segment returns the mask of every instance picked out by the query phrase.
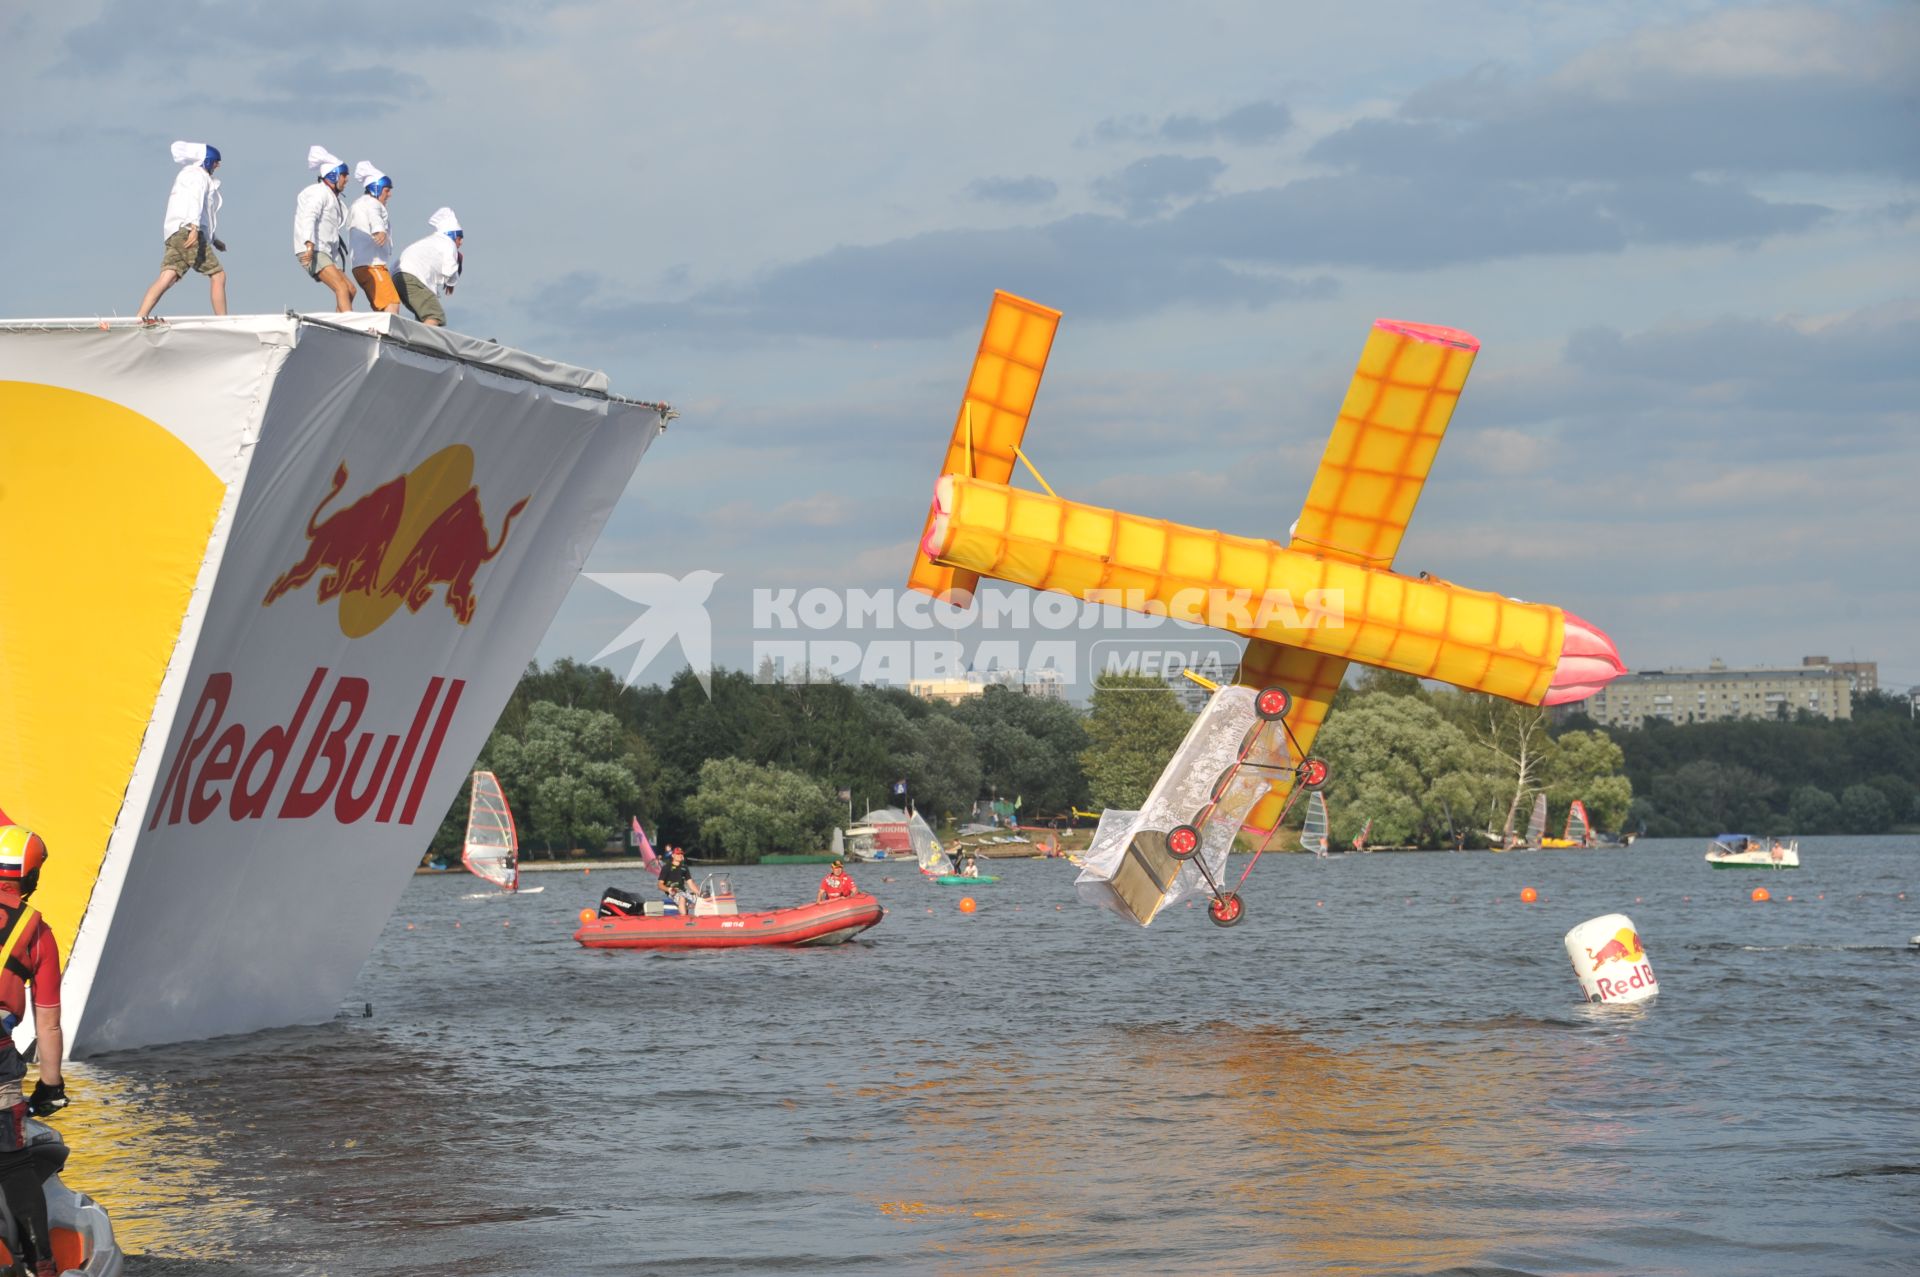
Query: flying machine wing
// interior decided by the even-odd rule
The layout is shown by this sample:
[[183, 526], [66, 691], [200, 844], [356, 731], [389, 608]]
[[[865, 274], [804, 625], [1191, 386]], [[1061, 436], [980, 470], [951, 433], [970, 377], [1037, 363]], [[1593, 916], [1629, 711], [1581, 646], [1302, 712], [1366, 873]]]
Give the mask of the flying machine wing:
[[[1374, 322], [1288, 548], [1379, 568], [1390, 568], [1477, 351], [1478, 339], [1455, 329], [1385, 319]], [[1296, 698], [1290, 724], [1299, 748], [1307, 752], [1347, 669], [1348, 661], [1256, 638], [1245, 649], [1237, 682], [1256, 687], [1281, 685]], [[1246, 829], [1259, 837], [1269, 834], [1280, 815], [1291, 779], [1282, 776], [1249, 816]]]
[[[1061, 313], [1003, 291], [996, 291], [940, 474], [965, 474], [1002, 485], [1010, 481]], [[907, 586], [948, 602], [962, 603], [978, 585], [977, 572], [935, 564], [922, 549], [917, 550]], [[926, 527], [931, 526], [936, 514], [930, 510]]]

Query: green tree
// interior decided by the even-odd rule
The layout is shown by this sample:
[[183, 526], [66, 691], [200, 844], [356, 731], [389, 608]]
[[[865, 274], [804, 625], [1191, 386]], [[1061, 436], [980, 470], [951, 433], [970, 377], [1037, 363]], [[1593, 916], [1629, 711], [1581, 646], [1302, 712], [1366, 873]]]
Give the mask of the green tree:
[[549, 852], [580, 847], [595, 852], [621, 832], [642, 798], [641, 777], [656, 771], [644, 744], [631, 737], [612, 713], [541, 701], [531, 704], [519, 734], [495, 733], [485, 753], [516, 815], [523, 855], [536, 846]]
[[1138, 809], [1193, 722], [1165, 682], [1145, 675], [1108, 673], [1096, 677], [1086, 729], [1090, 744], [1080, 757], [1094, 807]]
[[697, 824], [700, 840], [709, 848], [718, 847], [731, 862], [751, 863], [765, 853], [777, 851], [809, 851], [825, 846], [840, 810], [838, 802], [823, 783], [804, 774], [733, 758], [716, 758], [701, 765], [697, 790], [685, 805], [688, 817]]
[[1836, 831], [1839, 827], [1839, 803], [1825, 790], [1813, 785], [1803, 785], [1795, 790], [1790, 801], [1789, 817], [1793, 831], [1802, 834], [1814, 834]]
[[1089, 725], [1077, 708], [1063, 701], [1039, 697], [996, 685], [955, 707], [952, 717], [972, 733], [981, 768], [981, 788], [1004, 798], [1022, 798], [1021, 815], [1064, 815], [1069, 807], [1086, 800], [1088, 781], [1082, 762], [1089, 745]]
[[1883, 832], [1893, 823], [1893, 810], [1882, 791], [1869, 784], [1857, 784], [1848, 787], [1841, 795], [1839, 805], [1841, 823], [1846, 832], [1856, 834], [1871, 834]]
[[1477, 753], [1467, 734], [1422, 699], [1390, 686], [1349, 700], [1345, 707], [1331, 713], [1314, 743], [1314, 752], [1327, 760], [1331, 775], [1327, 790], [1331, 835], [1337, 843], [1347, 843], [1371, 820], [1370, 841], [1383, 844], [1442, 845], [1450, 828], [1463, 833], [1471, 814], [1482, 810], [1502, 792], [1501, 777], [1476, 765]]
[[1625, 757], [1619, 746], [1603, 731], [1577, 731], [1563, 733], [1551, 741], [1540, 774], [1540, 783], [1548, 795], [1552, 818], [1548, 827], [1554, 832], [1563, 827], [1565, 814], [1575, 799], [1583, 801], [1594, 830], [1617, 830], [1626, 818], [1633, 799], [1632, 783], [1622, 772]]

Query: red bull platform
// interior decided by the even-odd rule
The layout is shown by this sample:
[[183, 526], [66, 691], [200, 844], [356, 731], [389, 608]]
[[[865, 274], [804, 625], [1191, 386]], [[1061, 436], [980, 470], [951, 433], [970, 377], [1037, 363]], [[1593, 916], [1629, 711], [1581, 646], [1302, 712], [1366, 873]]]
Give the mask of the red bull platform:
[[345, 995], [501, 709], [645, 452], [673, 414], [667, 406], [613, 394], [604, 375], [392, 315], [284, 315], [173, 320], [170, 324], [48, 319], [0, 323], [0, 589], [10, 617], [0, 636], [0, 811], [46, 837], [52, 853], [36, 900], [69, 958], [62, 997], [68, 1050], [74, 1055], [328, 1019]]

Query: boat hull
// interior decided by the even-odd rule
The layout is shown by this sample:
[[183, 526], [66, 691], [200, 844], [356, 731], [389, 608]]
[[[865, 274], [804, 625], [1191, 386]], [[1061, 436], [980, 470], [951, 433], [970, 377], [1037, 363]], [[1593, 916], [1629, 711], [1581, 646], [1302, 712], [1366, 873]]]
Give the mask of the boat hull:
[[952, 874], [953, 875], [940, 875], [934, 878], [935, 883], [939, 885], [979, 885], [990, 884], [998, 881], [998, 875], [976, 875], [972, 876]]
[[858, 892], [853, 897], [817, 904], [730, 915], [698, 915], [691, 917], [599, 917], [579, 927], [573, 938], [584, 947], [596, 949], [690, 949], [762, 946], [812, 946], [840, 944], [879, 923], [885, 911], [873, 896]]
[[1765, 860], [1748, 860], [1732, 858], [1720, 859], [1708, 859], [1709, 866], [1716, 869], [1776, 870], [1795, 869], [1800, 867], [1797, 858], [1789, 860], [1785, 859], [1779, 861]]

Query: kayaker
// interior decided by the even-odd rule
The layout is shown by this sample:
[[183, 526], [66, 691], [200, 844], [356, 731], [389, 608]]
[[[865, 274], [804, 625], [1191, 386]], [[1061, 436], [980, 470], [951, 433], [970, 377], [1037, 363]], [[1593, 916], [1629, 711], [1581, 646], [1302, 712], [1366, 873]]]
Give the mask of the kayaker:
[[683, 849], [675, 846], [667, 864], [661, 868], [658, 884], [662, 892], [679, 910], [683, 915], [692, 915], [694, 907], [693, 901], [700, 893], [693, 881], [691, 868], [687, 865]]
[[[45, 1196], [37, 1169], [26, 1155], [26, 1115], [45, 1116], [68, 1104], [61, 1072], [64, 1043], [60, 1012], [60, 965], [56, 939], [38, 912], [25, 903], [34, 891], [47, 854], [46, 843], [28, 828], [0, 824], [0, 999], [0, 1133], [0, 1186], [18, 1228], [34, 1277], [49, 1277], [57, 1272]], [[41, 1077], [29, 1099], [21, 1095], [27, 1063], [10, 1038], [14, 1027], [27, 1012], [30, 984]]]
[[858, 890], [853, 880], [845, 871], [842, 860], [835, 860], [830, 863], [828, 874], [821, 880], [815, 903], [824, 903], [832, 899], [840, 899], [853, 896]]
[[958, 869], [959, 875], [967, 877], [978, 877], [978, 870], [977, 861], [973, 852], [969, 851], [965, 855]]

